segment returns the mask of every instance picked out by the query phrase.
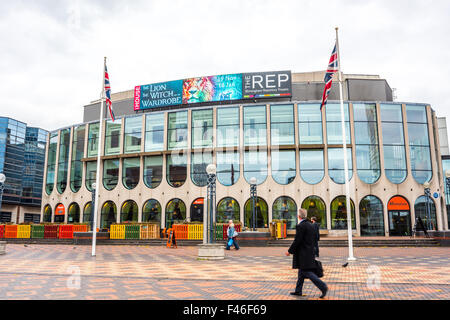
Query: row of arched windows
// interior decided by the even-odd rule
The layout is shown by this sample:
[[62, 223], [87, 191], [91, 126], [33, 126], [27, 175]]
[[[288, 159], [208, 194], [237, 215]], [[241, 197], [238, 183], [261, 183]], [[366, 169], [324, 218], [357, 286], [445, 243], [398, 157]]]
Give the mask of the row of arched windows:
[[[162, 207], [158, 200], [150, 199], [143, 204], [142, 211], [142, 217], [139, 219], [139, 208], [136, 202], [132, 200], [127, 200], [121, 205], [119, 220], [117, 216], [118, 211], [116, 205], [113, 201], [107, 201], [101, 206], [100, 228], [109, 228], [112, 223], [121, 222], [136, 222], [161, 223]], [[321, 229], [347, 230], [346, 196], [338, 196], [330, 204], [330, 216], [331, 226], [327, 226], [327, 212], [325, 203], [319, 196], [309, 196], [302, 202], [301, 207], [307, 210], [309, 218], [316, 216]], [[377, 196], [369, 195], [362, 199], [359, 205], [360, 227], [362, 236], [381, 236], [385, 234], [385, 229], [383, 203]], [[189, 216], [186, 205], [181, 199], [175, 198], [167, 203], [165, 209], [165, 227], [169, 227], [175, 223], [181, 223], [187, 220], [203, 222], [203, 198], [198, 198], [192, 202]], [[297, 223], [297, 204], [291, 197], [283, 196], [276, 199], [272, 205], [272, 220], [282, 219], [287, 221], [287, 229], [294, 230]], [[216, 212], [216, 222], [223, 223], [231, 219], [241, 222], [239, 202], [230, 196], [218, 201]], [[255, 220], [257, 228], [267, 228], [269, 223], [268, 204], [264, 199], [257, 197], [255, 208]], [[407, 214], [403, 216], [403, 220], [398, 220], [396, 215], [389, 214], [388, 220], [390, 233], [397, 232], [399, 227], [406, 228], [400, 235], [408, 235], [411, 231], [411, 223], [409, 209]], [[414, 208], [416, 217], [421, 217], [427, 226], [426, 197], [422, 196], [416, 200]], [[78, 203], [73, 203], [68, 207], [67, 223], [77, 223], [81, 221], [81, 211]], [[251, 227], [253, 222], [253, 199], [249, 198], [245, 203], [243, 220], [244, 226]], [[437, 229], [435, 202], [429, 197], [431, 217], [431, 225], [433, 229]], [[91, 222], [92, 206], [89, 201], [83, 208], [83, 222]], [[43, 222], [52, 222], [52, 208], [47, 204], [44, 208]], [[352, 228], [356, 230], [355, 211], [355, 205], [351, 199], [351, 208]], [[54, 222], [64, 222], [65, 215], [54, 215]], [[396, 225], [402, 223], [401, 227]]]

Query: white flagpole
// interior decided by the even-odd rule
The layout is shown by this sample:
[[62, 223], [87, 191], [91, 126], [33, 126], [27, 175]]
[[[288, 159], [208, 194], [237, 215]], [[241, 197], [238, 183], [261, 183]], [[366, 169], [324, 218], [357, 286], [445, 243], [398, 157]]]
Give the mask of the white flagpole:
[[104, 61], [102, 84], [101, 103], [100, 112], [100, 120], [99, 131], [98, 146], [97, 165], [96, 176], [95, 197], [95, 201], [93, 223], [93, 227], [92, 250], [92, 256], [96, 256], [96, 243], [97, 225], [97, 221], [99, 206], [99, 199], [100, 177], [101, 152], [102, 138], [102, 131], [104, 112], [105, 88], [105, 78], [106, 60], [105, 56]]
[[347, 221], [348, 235], [348, 239], [349, 253], [348, 260], [351, 261], [357, 260], [356, 259], [353, 254], [352, 228], [350, 193], [348, 165], [347, 148], [347, 144], [345, 122], [344, 108], [343, 97], [342, 80], [342, 76], [340, 58], [339, 44], [338, 35], [338, 27], [336, 27], [336, 47], [338, 59], [339, 90], [340, 96], [340, 106], [341, 114], [342, 134], [343, 143], [344, 161], [344, 174], [345, 178], [346, 200]]

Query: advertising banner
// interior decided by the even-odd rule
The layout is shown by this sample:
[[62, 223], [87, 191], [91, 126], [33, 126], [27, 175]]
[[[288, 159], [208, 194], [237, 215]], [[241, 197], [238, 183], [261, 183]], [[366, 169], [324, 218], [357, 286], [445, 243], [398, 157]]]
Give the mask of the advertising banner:
[[292, 94], [292, 88], [291, 71], [277, 71], [273, 72], [247, 73], [243, 74], [243, 98], [246, 99], [256, 98], [285, 97], [290, 97]]
[[182, 104], [183, 82], [182, 80], [173, 81], [139, 86], [135, 87], [134, 102], [134, 111], [152, 108], [169, 106], [178, 105]]
[[222, 75], [185, 79], [183, 82], [183, 104], [231, 100], [238, 100], [242, 99], [242, 74], [230, 74], [228, 75]]

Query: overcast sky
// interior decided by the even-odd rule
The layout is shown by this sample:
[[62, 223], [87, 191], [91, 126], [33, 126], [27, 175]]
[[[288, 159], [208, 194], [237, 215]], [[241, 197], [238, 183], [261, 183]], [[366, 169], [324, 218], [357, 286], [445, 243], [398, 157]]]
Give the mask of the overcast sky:
[[112, 89], [112, 93], [131, 89], [139, 85], [198, 76], [261, 71], [290, 70], [294, 72], [318, 71], [326, 68], [335, 38], [334, 26], [339, 26], [342, 71], [346, 73], [378, 74], [397, 90], [397, 101], [430, 103], [440, 116], [450, 117], [449, 77], [450, 71], [449, 49], [450, 19], [450, 0], [393, 0], [368, 1], [352, 0], [332, 1], [308, 0], [282, 1], [244, 0], [178, 1], [64, 0], [8, 1], [0, 0], [0, 116], [7, 116], [49, 130], [82, 122], [84, 105], [99, 97], [101, 90], [103, 57], [107, 56]]

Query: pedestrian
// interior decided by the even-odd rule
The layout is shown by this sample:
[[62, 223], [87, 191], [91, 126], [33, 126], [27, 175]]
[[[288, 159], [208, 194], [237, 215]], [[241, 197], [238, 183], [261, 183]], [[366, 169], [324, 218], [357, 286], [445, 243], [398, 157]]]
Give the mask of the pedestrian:
[[229, 220], [229, 222], [227, 230], [227, 245], [226, 250], [230, 250], [230, 248], [233, 244], [235, 248], [237, 250], [239, 250], [240, 249], [238, 244], [237, 239], [238, 234], [235, 229], [235, 224], [234, 226], [233, 220]]
[[320, 226], [318, 222], [317, 221], [317, 217], [313, 216], [311, 219], [312, 224], [314, 227], [316, 231], [316, 237], [317, 241], [316, 241], [314, 249], [315, 249], [315, 256], [318, 257], [319, 257], [319, 245], [318, 245], [320, 238]]
[[327, 285], [319, 279], [315, 272], [317, 268], [314, 251], [314, 246], [316, 241], [316, 232], [310, 221], [307, 218], [307, 210], [300, 208], [298, 214], [298, 220], [299, 222], [296, 227], [296, 232], [295, 239], [286, 253], [286, 257], [293, 253], [293, 269], [298, 269], [298, 279], [295, 291], [290, 293], [291, 295], [302, 296], [303, 283], [305, 278], [309, 279], [321, 290], [322, 294], [319, 298], [324, 298], [328, 291]]

